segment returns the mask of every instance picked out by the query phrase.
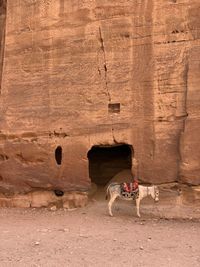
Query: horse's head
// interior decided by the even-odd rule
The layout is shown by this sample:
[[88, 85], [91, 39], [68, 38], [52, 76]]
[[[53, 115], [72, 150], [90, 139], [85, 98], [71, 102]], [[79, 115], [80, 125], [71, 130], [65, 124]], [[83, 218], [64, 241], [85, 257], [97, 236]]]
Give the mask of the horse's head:
[[153, 190], [151, 190], [151, 195], [152, 197], [155, 201], [156, 202], [160, 201], [159, 200], [159, 190], [157, 186], [153, 186]]

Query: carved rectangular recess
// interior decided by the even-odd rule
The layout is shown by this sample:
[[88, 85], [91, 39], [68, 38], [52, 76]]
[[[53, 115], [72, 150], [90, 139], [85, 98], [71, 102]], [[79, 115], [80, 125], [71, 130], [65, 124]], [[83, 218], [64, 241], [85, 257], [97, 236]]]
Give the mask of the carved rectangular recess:
[[120, 103], [109, 103], [108, 106], [108, 112], [111, 113], [120, 113]]

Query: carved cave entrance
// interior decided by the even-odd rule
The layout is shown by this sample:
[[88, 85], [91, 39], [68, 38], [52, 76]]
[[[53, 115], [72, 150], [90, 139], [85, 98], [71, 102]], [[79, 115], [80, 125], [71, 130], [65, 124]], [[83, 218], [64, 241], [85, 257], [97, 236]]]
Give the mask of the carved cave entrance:
[[124, 144], [120, 144], [122, 145], [99, 146], [93, 146], [89, 152], [88, 151], [89, 169], [89, 175], [91, 179], [91, 182], [96, 183], [94, 184], [105, 186], [116, 174], [125, 169], [131, 169], [132, 165], [132, 158], [133, 150], [132, 146]]

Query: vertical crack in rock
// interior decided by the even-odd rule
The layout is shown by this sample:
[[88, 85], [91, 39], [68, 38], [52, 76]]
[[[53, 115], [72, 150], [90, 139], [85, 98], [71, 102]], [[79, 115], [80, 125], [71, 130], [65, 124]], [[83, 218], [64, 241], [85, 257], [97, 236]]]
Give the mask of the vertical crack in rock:
[[0, 93], [1, 95], [2, 87], [2, 77], [3, 73], [4, 55], [5, 42], [6, 24], [6, 14], [7, 0], [4, 0], [0, 1]]
[[101, 29], [99, 26], [99, 31], [101, 46], [101, 50], [103, 51], [104, 65], [104, 71], [105, 85], [108, 97], [109, 102], [111, 102], [111, 97], [110, 93], [108, 89], [107, 73], [107, 64], [106, 60], [105, 47], [103, 38]]
[[188, 86], [188, 77], [189, 65], [187, 61], [186, 64], [184, 74], [185, 83], [184, 98], [185, 103], [184, 101], [184, 103], [185, 113], [183, 117], [183, 132], [185, 131], [185, 127], [187, 116], [188, 118], [187, 107], [187, 102]]
[[[183, 74], [183, 78], [185, 82], [184, 91], [184, 113], [182, 117], [181, 115], [182, 123], [183, 123], [182, 128], [179, 135], [179, 147], [178, 151], [179, 155], [179, 162], [178, 177], [178, 181], [181, 180], [181, 165], [184, 161], [183, 156], [183, 141], [185, 129], [187, 117], [188, 117], [187, 108], [187, 103], [188, 85], [188, 76], [189, 66], [188, 59], [187, 59], [186, 59], [184, 72]], [[187, 57], [188, 58], [188, 54]]]
[[113, 142], [116, 144], [118, 143], [115, 138], [114, 134], [114, 130], [113, 125], [111, 129], [112, 133]]
[[[107, 92], [109, 104], [111, 101], [111, 96], [108, 88], [107, 71], [107, 65], [106, 58], [105, 47], [103, 38], [102, 34], [101, 27], [99, 27], [99, 33], [101, 45], [101, 49], [103, 53], [104, 68], [104, 72], [105, 86]], [[114, 133], [113, 121], [112, 120], [111, 132], [113, 141], [116, 145], [117, 142], [115, 138]], [[100, 71], [98, 68], [99, 73], [100, 75]]]

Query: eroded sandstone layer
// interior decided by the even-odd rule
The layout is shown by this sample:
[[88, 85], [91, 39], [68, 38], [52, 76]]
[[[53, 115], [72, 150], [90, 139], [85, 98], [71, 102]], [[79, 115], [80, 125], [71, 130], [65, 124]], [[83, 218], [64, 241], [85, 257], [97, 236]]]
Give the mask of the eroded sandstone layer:
[[[137, 159], [137, 173], [141, 181], [159, 184], [176, 181], [196, 185], [200, 185], [200, 109], [199, 105], [200, 97], [199, 85], [200, 81], [200, 5], [199, 0], [37, 0], [0, 0], [0, 56], [1, 60], [0, 71], [1, 80], [0, 99], [0, 191], [5, 193], [16, 192], [25, 193], [37, 188], [86, 191], [89, 187], [91, 182], [88, 153], [95, 146], [114, 146], [127, 143], [132, 149], [132, 158]], [[103, 157], [101, 150], [98, 155], [98, 164]], [[105, 168], [106, 162], [100, 167]], [[116, 166], [120, 163], [116, 160]]]

